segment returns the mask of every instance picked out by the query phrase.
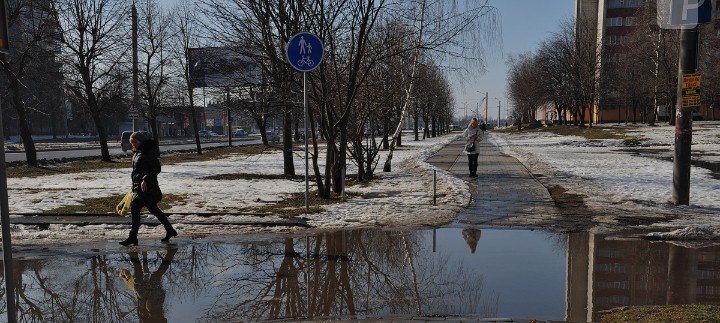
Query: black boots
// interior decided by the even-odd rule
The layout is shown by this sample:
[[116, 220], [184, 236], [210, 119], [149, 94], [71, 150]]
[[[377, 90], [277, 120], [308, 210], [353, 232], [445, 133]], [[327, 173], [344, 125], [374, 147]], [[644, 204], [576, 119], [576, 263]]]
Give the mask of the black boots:
[[171, 238], [176, 236], [178, 235], [177, 231], [173, 228], [172, 227], [168, 230], [166, 230], [166, 236], [160, 240], [163, 242], [168, 242]]
[[136, 246], [138, 245], [138, 240], [136, 236], [134, 237], [128, 237], [126, 240], [119, 242], [120, 245], [127, 246], [133, 245]]

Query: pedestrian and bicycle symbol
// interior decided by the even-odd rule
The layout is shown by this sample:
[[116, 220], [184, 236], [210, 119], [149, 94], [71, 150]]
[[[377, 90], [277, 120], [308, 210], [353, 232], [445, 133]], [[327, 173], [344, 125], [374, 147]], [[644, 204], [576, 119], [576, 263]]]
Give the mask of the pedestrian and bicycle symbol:
[[308, 32], [301, 32], [292, 37], [288, 43], [286, 49], [287, 58], [289, 63], [297, 70], [303, 72], [309, 72], [316, 68], [322, 60], [323, 56], [323, 44], [317, 36]]

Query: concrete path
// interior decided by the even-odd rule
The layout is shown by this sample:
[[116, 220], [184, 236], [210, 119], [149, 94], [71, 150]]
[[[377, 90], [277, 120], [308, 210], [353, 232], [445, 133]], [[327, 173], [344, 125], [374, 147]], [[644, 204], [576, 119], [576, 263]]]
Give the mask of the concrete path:
[[522, 219], [523, 227], [535, 223], [540, 224], [544, 220], [559, 214], [554, 202], [546, 188], [516, 159], [502, 153], [499, 148], [490, 142], [489, 134], [485, 134], [485, 139], [480, 144], [480, 154], [478, 164], [478, 178], [469, 178], [468, 161], [467, 157], [463, 152], [465, 140], [460, 138], [450, 143], [428, 159], [429, 163], [452, 173], [469, 181], [472, 193], [472, 198], [465, 212], [459, 215], [457, 222], [464, 225], [479, 225], [483, 226], [502, 225], [513, 225], [513, 219]]

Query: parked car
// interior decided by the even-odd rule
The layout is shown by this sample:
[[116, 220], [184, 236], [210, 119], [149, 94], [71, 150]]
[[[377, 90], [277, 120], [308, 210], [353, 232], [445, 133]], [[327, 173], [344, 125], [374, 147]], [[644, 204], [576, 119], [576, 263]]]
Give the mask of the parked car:
[[276, 133], [272, 131], [266, 131], [266, 137], [269, 143], [270, 142], [279, 142], [280, 140], [280, 136]]
[[201, 130], [199, 131], [198, 132], [198, 136], [201, 137], [205, 137], [209, 136], [208, 133], [209, 132], [205, 130]]
[[209, 131], [208, 134], [208, 136], [212, 137], [216, 137], [220, 135], [219, 134], [212, 131]]
[[125, 152], [132, 150], [132, 146], [129, 140], [132, 133], [131, 131], [125, 131], [121, 133], [120, 139], [120, 143], [122, 151]]
[[244, 137], [248, 135], [246, 131], [242, 129], [239, 129], [235, 131], [233, 135], [235, 137]]

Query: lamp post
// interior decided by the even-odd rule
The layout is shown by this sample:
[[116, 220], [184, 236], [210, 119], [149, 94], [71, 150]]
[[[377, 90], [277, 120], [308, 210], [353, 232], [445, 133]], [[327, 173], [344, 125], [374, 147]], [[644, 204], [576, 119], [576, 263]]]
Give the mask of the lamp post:
[[[484, 118], [486, 123], [487, 121], [487, 116], [488, 96], [488, 92], [484, 92], [485, 94], [484, 98], [480, 99], [477, 104], [476, 107], [476, 115], [479, 119], [480, 116], [479, 111], [479, 106], [480, 102], [484, 101], [485, 103], [485, 109]], [[479, 90], [477, 90], [476, 93], [479, 93], [481, 94], [484, 93]]]
[[497, 125], [498, 129], [500, 127], [501, 109], [501, 100], [499, 98], [495, 97], [494, 97], [491, 99], [498, 100], [498, 114]]

